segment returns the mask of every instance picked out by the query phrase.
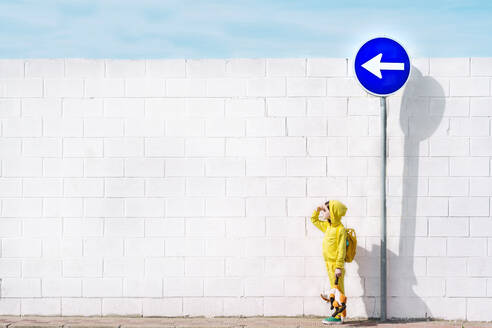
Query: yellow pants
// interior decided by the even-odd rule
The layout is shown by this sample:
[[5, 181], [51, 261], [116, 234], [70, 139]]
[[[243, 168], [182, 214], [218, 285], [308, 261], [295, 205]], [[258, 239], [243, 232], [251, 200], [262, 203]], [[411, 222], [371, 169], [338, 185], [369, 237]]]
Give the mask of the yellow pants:
[[[331, 289], [335, 287], [335, 270], [336, 268], [335, 263], [327, 262], [325, 262], [330, 282]], [[338, 287], [341, 292], [345, 295], [344, 286], [344, 280], [345, 270], [343, 267], [341, 275], [338, 280]], [[340, 316], [346, 317], [346, 308], [342, 313], [337, 315], [336, 318], [340, 318]]]

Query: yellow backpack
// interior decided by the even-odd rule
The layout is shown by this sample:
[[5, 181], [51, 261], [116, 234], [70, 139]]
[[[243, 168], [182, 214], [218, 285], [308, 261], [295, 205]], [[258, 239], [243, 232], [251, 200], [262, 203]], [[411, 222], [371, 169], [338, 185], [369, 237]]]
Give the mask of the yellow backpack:
[[351, 228], [346, 228], [347, 235], [346, 242], [347, 245], [346, 252], [345, 262], [349, 262], [348, 263], [352, 262], [356, 254], [357, 240], [355, 230]]

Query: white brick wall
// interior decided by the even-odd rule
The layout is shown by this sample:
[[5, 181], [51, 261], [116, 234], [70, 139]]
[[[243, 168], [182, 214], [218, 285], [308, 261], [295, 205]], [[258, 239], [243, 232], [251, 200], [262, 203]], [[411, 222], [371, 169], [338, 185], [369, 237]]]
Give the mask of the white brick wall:
[[[317, 296], [328, 277], [321, 253], [322, 234], [308, 220], [315, 206], [329, 199], [339, 199], [349, 207], [344, 223], [358, 232], [357, 260], [347, 265], [346, 289], [349, 317], [379, 316], [379, 196], [380, 152], [379, 99], [364, 92], [353, 76], [351, 58], [246, 59], [111, 60], [59, 59], [0, 60], [0, 297], [0, 314], [192, 316], [255, 315], [327, 315], [327, 308]], [[419, 58], [414, 60], [414, 73], [406, 88], [388, 98], [388, 295], [388, 317], [431, 317], [447, 319], [491, 320], [492, 285], [492, 58]]]

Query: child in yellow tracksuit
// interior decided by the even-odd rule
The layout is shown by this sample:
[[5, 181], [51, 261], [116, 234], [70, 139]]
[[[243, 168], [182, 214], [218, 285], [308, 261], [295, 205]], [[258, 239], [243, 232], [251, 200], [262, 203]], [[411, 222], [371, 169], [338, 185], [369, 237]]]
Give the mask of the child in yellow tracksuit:
[[[313, 213], [311, 219], [312, 223], [324, 233], [323, 244], [322, 242], [323, 255], [330, 282], [331, 288], [335, 287], [335, 278], [338, 277], [338, 289], [345, 295], [344, 286], [344, 279], [345, 271], [344, 267], [346, 254], [346, 230], [341, 222], [341, 218], [346, 214], [347, 208], [344, 204], [336, 200], [331, 200], [318, 207]], [[330, 323], [325, 321], [342, 321], [341, 317], [346, 317], [339, 314], [334, 318], [326, 318], [322, 323]], [[324, 214], [325, 221], [319, 220], [319, 215], [322, 210]]]

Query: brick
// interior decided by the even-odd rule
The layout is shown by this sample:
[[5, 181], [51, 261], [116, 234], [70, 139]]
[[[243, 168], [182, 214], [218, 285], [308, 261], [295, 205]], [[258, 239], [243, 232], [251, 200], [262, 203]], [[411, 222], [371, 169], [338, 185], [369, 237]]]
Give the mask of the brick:
[[244, 138], [228, 138], [226, 141], [226, 156], [231, 156], [252, 157], [261, 156], [266, 154], [265, 147], [266, 142], [264, 138], [254, 137], [248, 137]]
[[132, 257], [127, 256], [123, 257], [119, 257], [108, 259], [104, 259], [104, 275], [108, 277], [121, 277], [136, 278], [140, 278], [144, 276], [144, 259], [139, 256], [137, 257]]
[[325, 79], [319, 78], [287, 78], [287, 96], [326, 96], [326, 83]]
[[485, 277], [490, 277], [491, 271], [492, 273], [492, 259], [489, 257], [477, 257], [473, 256], [473, 257], [468, 258], [468, 269], [467, 271], [470, 276]]
[[[178, 276], [184, 276], [184, 259], [175, 257], [163, 257], [161, 258], [151, 258], [145, 259], [145, 271], [148, 278], [158, 278]], [[190, 243], [184, 243], [183, 245], [185, 246]]]
[[193, 119], [187, 118], [185, 119], [170, 119], [166, 120], [165, 125], [165, 132], [166, 136], [175, 137], [185, 137], [204, 136], [205, 132], [205, 121], [202, 119]]
[[44, 93], [45, 97], [83, 97], [84, 93], [84, 80], [80, 79], [44, 79]]
[[[437, 116], [461, 116], [468, 117], [470, 110], [470, 99], [459, 97], [450, 97], [446, 98], [431, 98], [429, 106], [429, 114]], [[471, 101], [473, 102], [476, 99], [472, 97]]]
[[467, 196], [469, 193], [469, 178], [453, 177], [430, 177], [429, 180], [429, 196]]
[[364, 158], [359, 158], [341, 157], [339, 158], [332, 158], [327, 161], [327, 171], [330, 176], [347, 176], [351, 177], [358, 176], [366, 176], [368, 171], [368, 161]]
[[185, 152], [186, 156], [195, 157], [223, 156], [225, 148], [225, 140], [222, 138], [204, 137], [206, 138], [195, 137], [191, 137], [185, 139]]
[[214, 217], [231, 216], [244, 216], [245, 210], [244, 200], [239, 198], [212, 198], [206, 200], [206, 208], [205, 215]]
[[328, 96], [338, 96], [336, 97], [345, 96], [364, 96], [367, 94], [359, 85], [354, 78], [328, 78], [326, 81], [326, 89], [327, 87], [326, 94]]
[[112, 98], [104, 100], [104, 117], [121, 118], [129, 118], [136, 119], [141, 118], [144, 114], [144, 99]]
[[199, 177], [192, 177], [186, 179], [186, 189], [187, 195], [194, 196], [223, 196], [225, 193], [225, 179], [221, 178]]
[[430, 152], [431, 156], [469, 156], [469, 151], [470, 143], [469, 138], [459, 137], [432, 137], [430, 140]]
[[492, 178], [488, 177], [481, 177], [479, 178], [470, 178], [470, 196], [492, 196], [492, 188], [491, 181], [492, 183]]
[[323, 196], [328, 194], [345, 195], [347, 194], [347, 180], [345, 177], [333, 178], [329, 177], [320, 178], [309, 178], [307, 181], [307, 194], [310, 196]]
[[112, 137], [123, 136], [124, 123], [123, 120], [115, 118], [88, 118], [84, 120], [84, 137]]
[[489, 122], [480, 118], [454, 118], [450, 120], [449, 135], [454, 136], [489, 136]]
[[307, 58], [307, 76], [330, 77], [347, 76], [347, 59], [343, 58]]
[[225, 103], [225, 117], [260, 117], [265, 115], [265, 102], [263, 99], [247, 98], [237, 99], [231, 98], [233, 99], [227, 99]]
[[24, 77], [24, 68], [25, 64], [24, 60], [18, 59], [0, 59], [0, 76], [2, 76], [2, 78], [20, 78]]
[[[119, 158], [85, 158], [83, 161], [83, 169], [86, 177], [118, 177], [123, 176], [124, 168], [124, 160]], [[74, 160], [79, 160], [77, 159], [71, 159]], [[67, 165], [70, 164], [68, 161]], [[75, 163], [71, 163], [73, 165]]]
[[171, 97], [206, 97], [206, 79], [168, 79], [165, 81], [166, 89], [166, 96]]
[[[266, 220], [266, 235], [274, 237], [303, 237], [305, 234], [305, 217], [291, 217], [287, 218], [283, 217], [268, 217]], [[280, 272], [289, 272], [289, 275], [304, 275], [304, 271], [301, 270], [304, 268], [304, 263], [296, 263], [300, 265], [292, 270], [282, 271], [285, 267], [280, 268], [277, 274], [284, 275]], [[276, 270], [274, 265], [271, 263], [275, 261], [270, 261], [270, 267], [268, 258], [266, 262], [267, 268], [267, 274], [271, 270]], [[281, 258], [276, 260], [282, 260]]]
[[473, 156], [491, 156], [492, 152], [492, 137], [470, 137], [470, 155]]
[[449, 216], [489, 216], [489, 201], [487, 197], [450, 197], [449, 200]]
[[433, 217], [429, 219], [429, 236], [469, 236], [469, 227], [468, 218], [454, 217]]
[[10, 298], [11, 297], [18, 297], [22, 298], [33, 297], [41, 297], [41, 287], [39, 278], [3, 278], [2, 281], [2, 297]]
[[187, 77], [193, 77], [191, 78], [200, 77], [198, 78], [205, 77], [220, 77], [226, 75], [226, 64], [225, 60], [219, 59], [202, 59], [200, 60], [193, 59], [189, 60], [186, 60], [186, 69]]
[[266, 72], [266, 63], [265, 59], [257, 59], [241, 58], [236, 59], [231, 59], [226, 61], [226, 72], [228, 76], [235, 77], [261, 77], [265, 76]]
[[135, 197], [144, 195], [144, 180], [139, 178], [108, 178], [103, 182], [105, 182], [104, 189], [105, 195], [111, 197]]
[[166, 214], [168, 218], [173, 216], [180, 217], [184, 217], [203, 216], [205, 207], [204, 200], [198, 198], [187, 197], [183, 198], [166, 198]]
[[239, 315], [247, 316], [258, 316], [263, 315], [263, 298], [256, 298], [250, 297], [246, 298], [242, 297], [241, 298], [235, 297], [237, 298], [224, 298], [224, 316], [241, 316]]
[[129, 77], [133, 78], [138, 77], [143, 77], [145, 74], [145, 61], [141, 60], [105, 60], [106, 72], [106, 76], [112, 78], [125, 78]]
[[466, 276], [467, 269], [466, 262], [467, 264], [466, 258], [452, 257], [427, 257], [427, 275], [432, 276]]
[[126, 297], [161, 297], [163, 294], [163, 283], [161, 279], [147, 279], [143, 280], [138, 278], [125, 278], [123, 285], [123, 295]]
[[103, 233], [103, 219], [97, 218], [90, 219], [70, 218], [63, 218], [63, 236], [71, 236], [75, 237], [80, 236], [91, 236], [102, 237]]
[[154, 78], [185, 77], [185, 60], [181, 59], [151, 59], [146, 61], [146, 75], [150, 77]]
[[123, 79], [106, 79], [98, 79], [90, 78], [84, 80], [84, 95], [87, 97], [105, 97], [103, 98], [112, 97], [123, 97], [125, 93], [125, 87]]
[[235, 278], [207, 278], [204, 282], [204, 296], [215, 296], [213, 297], [220, 296], [225, 297], [229, 296], [233, 297], [242, 296], [243, 294], [243, 290], [242, 283], [241, 279]]
[[2, 173], [3, 177], [33, 177], [42, 175], [42, 159], [38, 158], [27, 158], [23, 157], [11, 156], [11, 157], [3, 160], [2, 167]]
[[102, 301], [99, 299], [70, 298], [62, 298], [61, 301], [62, 305], [61, 306], [62, 315], [66, 316], [67, 315], [98, 315], [98, 316], [102, 315], [101, 309], [102, 305], [101, 306]]
[[125, 217], [141, 217], [143, 216], [148, 217], [160, 217], [164, 216], [165, 210], [165, 201], [161, 198], [153, 198], [148, 197], [144, 198], [125, 198]]
[[477, 237], [488, 237], [492, 227], [492, 219], [489, 217], [470, 217], [470, 236]]
[[241, 254], [242, 250], [242, 245], [241, 240], [229, 238], [215, 238], [206, 240], [205, 249], [205, 256], [236, 256], [237, 254]]
[[355, 117], [339, 118], [330, 118], [327, 123], [328, 123], [328, 136], [368, 136], [368, 126], [369, 126], [367, 117], [363, 117], [353, 116]]
[[48, 117], [53, 118], [61, 116], [62, 103], [60, 99], [44, 98], [26, 98], [21, 100], [22, 112], [22, 116], [27, 117]]
[[44, 119], [42, 128], [44, 136], [51, 137], [83, 137], [83, 131], [84, 123], [82, 119], [61, 118], [57, 118], [53, 119]]
[[266, 178], [247, 177], [243, 177], [237, 178], [231, 177], [233, 178], [227, 178], [226, 187], [226, 194], [229, 196], [245, 197], [246, 196], [262, 196], [266, 195]]
[[83, 202], [81, 198], [45, 198], [42, 203], [43, 209], [42, 215], [46, 217], [79, 217], [83, 215]]
[[253, 296], [276, 296], [283, 295], [284, 289], [284, 285], [282, 280], [276, 278], [264, 277], [260, 277], [256, 278], [251, 278], [245, 279], [244, 284], [244, 295], [248, 297]]
[[165, 89], [165, 85], [164, 80], [160, 79], [152, 78], [147, 78], [137, 79], [134, 78], [130, 79], [125, 79], [125, 95], [128, 97], [161, 97], [166, 95]]
[[[307, 116], [322, 116], [323, 118], [330, 117], [334, 117], [341, 116], [343, 117], [347, 115], [347, 98], [337, 97], [328, 97], [326, 98], [308, 98], [307, 103]], [[354, 100], [350, 98], [350, 101]], [[353, 99], [358, 99], [357, 97]]]
[[105, 316], [115, 315], [134, 316], [142, 316], [142, 300], [138, 299], [133, 299], [115, 298], [113, 299], [103, 299], [102, 308], [102, 314]]
[[309, 137], [308, 140], [308, 154], [312, 156], [347, 156], [347, 138], [343, 137], [331, 137], [327, 138], [319, 137]]
[[[489, 171], [489, 160], [484, 157], [453, 157], [449, 159], [449, 168], [451, 176], [461, 176], [465, 177], [476, 176], [487, 176]], [[480, 179], [476, 179], [477, 183]], [[473, 181], [474, 179], [470, 180]]]
[[286, 202], [285, 198], [281, 197], [255, 197], [246, 199], [246, 216], [275, 216], [286, 215]]
[[169, 157], [167, 156], [175, 157], [184, 155], [185, 146], [183, 138], [173, 137], [164, 137], [160, 138], [145, 138], [145, 156], [148, 157]]
[[25, 77], [34, 77], [39, 78], [46, 77], [50, 78], [55, 77], [63, 77], [65, 72], [64, 65], [64, 60], [56, 59], [30, 59], [25, 62]]
[[2, 229], [0, 235], [3, 237], [20, 237], [22, 233], [21, 228], [22, 221], [23, 220], [14, 218], [10, 219], [4, 218], [1, 223], [0, 221], [0, 226]]
[[186, 258], [185, 261], [185, 275], [188, 276], [212, 277], [219, 276], [223, 276], [225, 267], [224, 260], [219, 258]]
[[[124, 251], [125, 255], [130, 256], [135, 256], [156, 257], [163, 257], [165, 254], [164, 250], [164, 246], [165, 240], [160, 238], [133, 238], [125, 240], [125, 247]], [[142, 262], [140, 267], [144, 268], [144, 263]], [[146, 225], [148, 220], [147, 219], [145, 223]], [[139, 274], [141, 272], [139, 268]]]
[[285, 119], [281, 118], [247, 118], [246, 121], [246, 135], [249, 136], [261, 137], [272, 136], [283, 136], [286, 134], [285, 127]]
[[285, 160], [282, 158], [252, 158], [246, 160], [246, 176], [281, 176], [285, 175]]
[[57, 178], [27, 178], [22, 181], [23, 196], [32, 197], [42, 197], [61, 196], [62, 192], [62, 180]]
[[229, 158], [211, 158], [206, 160], [206, 176], [220, 176], [224, 177], [243, 176], [245, 175], [245, 162], [243, 159]]
[[125, 176], [132, 177], [164, 177], [164, 160], [155, 158], [126, 158], [125, 161]]
[[267, 101], [267, 110], [268, 116], [305, 116], [306, 112], [306, 100], [302, 98], [268, 98]]
[[260, 257], [231, 257], [226, 259], [226, 276], [234, 276], [255, 277], [262, 276], [264, 272], [264, 259]]
[[486, 284], [487, 280], [483, 278], [475, 278], [468, 277], [464, 278], [446, 278], [446, 296], [451, 297], [482, 297], [486, 296]]
[[246, 88], [247, 84], [246, 80], [241, 79], [223, 78], [216, 78], [212, 79], [208, 79], [206, 84], [207, 86], [207, 97], [240, 97], [246, 95]]
[[474, 57], [476, 58], [471, 58], [471, 76], [492, 76], [492, 59], [490, 58], [484, 58]]
[[100, 99], [64, 99], [62, 104], [63, 108], [63, 117], [99, 117], [103, 116], [103, 101]]
[[320, 157], [316, 158], [288, 158], [286, 161], [286, 176], [326, 176], [326, 162], [325, 158]]
[[454, 78], [450, 80], [450, 96], [490, 96], [489, 82], [489, 78], [478, 77], [473, 78]]
[[437, 76], [470, 76], [470, 58], [430, 58], [430, 75]]
[[101, 60], [86, 59], [70, 58], [66, 58], [65, 61], [65, 76], [69, 78], [103, 78], [105, 73], [105, 63]]
[[113, 198], [86, 198], [84, 202], [85, 204], [85, 217], [119, 217], [123, 216], [124, 207], [123, 199]]
[[245, 135], [245, 121], [241, 119], [218, 118], [216, 119], [209, 119], [205, 121], [205, 135], [211, 137], [239, 137]]
[[300, 298], [290, 297], [265, 297], [264, 302], [265, 316], [280, 316], [288, 314], [295, 315], [301, 315], [303, 312], [303, 299], [299, 297]]
[[306, 59], [302, 58], [286, 58], [284, 59], [267, 59], [267, 76], [306, 76]]
[[468, 298], [467, 301], [467, 307], [466, 320], [481, 321], [489, 320], [489, 314], [487, 310], [492, 306], [492, 301], [488, 298]]
[[169, 298], [157, 299], [151, 298], [142, 300], [143, 306], [143, 316], [183, 316], [183, 298]]
[[[204, 256], [204, 240], [195, 239], [187, 238], [189, 239], [181, 238], [174, 238], [165, 241], [165, 252], [166, 256], [180, 256], [178, 257], [187, 256]], [[180, 276], [184, 275], [184, 269], [182, 273], [179, 274]], [[177, 268], [172, 269], [177, 271]], [[184, 263], [182, 267], [184, 268]]]
[[121, 278], [84, 278], [82, 281], [82, 293], [83, 297], [117, 297], [122, 296], [122, 287]]
[[306, 139], [301, 137], [271, 137], [267, 139], [267, 156], [306, 156]]
[[144, 152], [144, 142], [143, 138], [131, 137], [122, 137], [118, 138], [104, 138], [104, 153], [105, 157], [130, 157], [143, 156]]
[[492, 98], [486, 97], [474, 97], [470, 99], [470, 116], [492, 116]]
[[290, 216], [303, 216], [310, 215], [315, 208], [321, 203], [323, 202], [323, 198], [310, 197], [308, 198], [290, 198], [287, 200], [288, 214]]
[[37, 238], [3, 238], [2, 243], [2, 257], [7, 258], [13, 257], [18, 259], [18, 257], [22, 258], [41, 257], [41, 240]]
[[178, 296], [182, 297], [197, 296], [204, 296], [203, 288], [204, 290], [202, 279], [198, 278], [184, 277], [173, 277], [171, 278], [163, 278], [163, 286], [164, 296]]
[[9, 119], [4, 119], [2, 122], [2, 135], [5, 137], [40, 137], [42, 134], [42, 122], [40, 119], [32, 118], [24, 118], [22, 119], [13, 118]]
[[301, 196], [305, 196], [305, 178], [268, 178], [267, 181], [267, 196], [284, 196], [288, 197]]
[[325, 119], [313, 118], [287, 118], [287, 134], [290, 136], [327, 136], [327, 122]]
[[61, 260], [55, 259], [28, 259], [23, 261], [23, 277], [42, 277], [57, 276], [61, 276]]
[[452, 238], [448, 238], [447, 243], [447, 256], [487, 256], [487, 242], [486, 238], [462, 238], [454, 237]]
[[34, 97], [38, 98], [43, 96], [43, 79], [34, 78], [32, 79], [0, 79], [0, 93], [4, 97]]
[[[97, 259], [83, 258], [73, 258], [69, 259], [63, 259], [63, 269], [62, 267], [64, 277], [93, 277], [102, 276], [102, 260]], [[103, 253], [107, 251], [103, 248], [99, 250]], [[92, 252], [92, 254], [96, 254], [96, 252]], [[98, 255], [102, 253], [97, 252]]]
[[63, 182], [63, 189], [64, 195], [69, 196], [84, 196], [88, 197], [93, 196], [102, 196], [104, 188], [104, 183], [103, 179], [97, 178], [65, 178]]
[[1, 99], [0, 102], [0, 118], [10, 118], [19, 117], [21, 114], [21, 100], [15, 99]]
[[197, 98], [193, 99], [187, 99], [186, 108], [186, 112], [188, 116], [193, 117], [200, 117], [205, 118], [220, 117], [224, 116], [224, 109], [225, 105], [224, 99], [216, 98]]
[[203, 176], [205, 172], [205, 159], [194, 158], [190, 159], [190, 158], [185, 159], [179, 158], [165, 158], [165, 176]]
[[281, 78], [257, 78], [255, 79], [249, 79], [247, 83], [247, 95], [255, 97], [271, 97], [286, 96], [286, 84], [285, 79]]
[[9, 217], [15, 217], [19, 216], [33, 217], [41, 216], [42, 212], [42, 199], [38, 198], [4, 198], [2, 201], [2, 215]]

